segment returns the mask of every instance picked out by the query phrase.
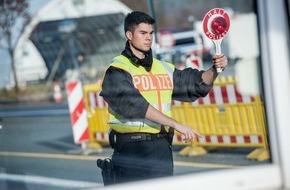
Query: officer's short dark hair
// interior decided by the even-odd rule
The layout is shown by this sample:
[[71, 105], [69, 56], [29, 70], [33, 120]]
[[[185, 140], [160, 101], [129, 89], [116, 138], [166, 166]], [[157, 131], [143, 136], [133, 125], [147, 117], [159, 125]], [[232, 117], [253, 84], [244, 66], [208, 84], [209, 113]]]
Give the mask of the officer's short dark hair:
[[133, 11], [133, 12], [127, 14], [127, 16], [125, 18], [124, 24], [124, 28], [125, 34], [128, 30], [129, 31], [133, 33], [137, 25], [141, 23], [152, 24], [150, 25], [155, 24], [155, 19], [154, 19], [146, 13], [137, 11]]

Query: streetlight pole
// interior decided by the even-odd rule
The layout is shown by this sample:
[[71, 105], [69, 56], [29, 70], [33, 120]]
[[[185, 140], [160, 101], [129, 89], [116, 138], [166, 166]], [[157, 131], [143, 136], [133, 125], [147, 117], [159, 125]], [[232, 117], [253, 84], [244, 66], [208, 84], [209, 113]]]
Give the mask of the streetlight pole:
[[[153, 19], [154, 18], [156, 20], [155, 16], [155, 12], [153, 2], [153, 0], [147, 0], [148, 7], [149, 11], [149, 13]], [[157, 20], [156, 22], [153, 26], [154, 32], [154, 37], [155, 45], [156, 47], [154, 48], [158, 49], [159, 47], [158, 41], [157, 28]], [[159, 55], [158, 54], [156, 55], [157, 59], [159, 59]]]
[[[155, 19], [155, 14], [153, 2], [152, 0], [147, 0], [148, 7], [149, 11], [149, 13], [151, 16], [151, 17]], [[157, 34], [157, 24], [155, 23], [153, 27], [154, 28], [154, 32], [155, 36], [154, 34], [155, 38], [154, 39], [156, 44], [158, 43]]]

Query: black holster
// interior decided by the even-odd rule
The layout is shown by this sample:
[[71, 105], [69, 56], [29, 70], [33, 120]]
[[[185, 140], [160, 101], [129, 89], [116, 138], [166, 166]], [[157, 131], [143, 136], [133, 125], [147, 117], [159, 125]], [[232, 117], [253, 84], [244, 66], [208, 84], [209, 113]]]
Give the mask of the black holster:
[[120, 176], [120, 174], [116, 168], [113, 165], [111, 158], [107, 158], [103, 159], [98, 159], [97, 162], [97, 166], [102, 169], [102, 174], [103, 182], [105, 186], [108, 185], [115, 184], [118, 180]]
[[174, 133], [174, 128], [170, 127], [169, 126], [169, 131], [167, 132], [164, 127], [165, 126], [161, 126], [161, 133], [166, 133], [168, 137], [169, 138], [167, 138], [170, 145], [172, 145], [173, 141]]
[[115, 143], [116, 140], [115, 138], [115, 134], [116, 132], [111, 129], [110, 128], [109, 135], [109, 143], [112, 149], [113, 148], [114, 149], [116, 141]]
[[171, 128], [169, 128], [168, 136], [168, 140], [170, 144], [171, 146], [173, 142], [174, 132], [174, 128], [169, 127]]

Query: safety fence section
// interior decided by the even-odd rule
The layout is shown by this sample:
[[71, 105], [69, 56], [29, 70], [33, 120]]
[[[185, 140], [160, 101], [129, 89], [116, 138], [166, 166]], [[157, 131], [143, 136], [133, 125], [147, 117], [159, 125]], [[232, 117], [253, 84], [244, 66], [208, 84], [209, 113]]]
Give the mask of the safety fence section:
[[[187, 147], [180, 151], [180, 155], [187, 155], [187, 156], [204, 154], [207, 152], [206, 148], [221, 147], [238, 147], [257, 148], [246, 157], [250, 159], [264, 160], [269, 159], [268, 145], [267, 140], [266, 123], [264, 105], [260, 96], [241, 95], [237, 89], [236, 81], [234, 81], [232, 77], [217, 79], [213, 88], [205, 98], [201, 98], [193, 103], [173, 102], [175, 106], [173, 108], [173, 117], [182, 123], [187, 125], [200, 132], [204, 137], [198, 139], [196, 143]], [[180, 145], [184, 144], [181, 134], [177, 133], [176, 132], [174, 142]]]
[[100, 82], [95, 84], [85, 85], [83, 86], [84, 94], [84, 100], [86, 109], [88, 113], [88, 121], [90, 128], [90, 139], [94, 146], [99, 147], [103, 144], [108, 144], [109, 142], [108, 133], [109, 129], [109, 125], [107, 123], [109, 119], [108, 107], [107, 104], [103, 98], [99, 95], [101, 90], [101, 86]]
[[[230, 147], [237, 147], [258, 148], [247, 157], [251, 159], [264, 160], [269, 158], [265, 118], [265, 114], [263, 102], [259, 96], [249, 96], [240, 94], [237, 88], [236, 81], [231, 77], [221, 77], [216, 80], [213, 88], [206, 97], [200, 98], [196, 101], [192, 103], [186, 103], [177, 101], [173, 101], [172, 113], [172, 117], [178, 121], [200, 132], [204, 137], [198, 139], [196, 143], [192, 144], [187, 144], [184, 142], [181, 134], [176, 131], [173, 140], [173, 145], [188, 145], [180, 151], [180, 155], [185, 156], [190, 156], [203, 154], [207, 153], [207, 148]], [[100, 84], [84, 85], [84, 94], [85, 106], [88, 112], [88, 117], [90, 132], [90, 138], [92, 142], [102, 144], [108, 144], [108, 134], [109, 126], [107, 123], [109, 117], [108, 112], [107, 105], [103, 98], [99, 95], [101, 88]]]
[[[198, 139], [198, 143], [200, 146], [239, 147], [261, 147], [265, 148], [267, 144], [264, 113], [263, 105], [260, 100], [256, 97], [255, 102], [247, 103], [248, 104], [241, 103], [232, 105], [228, 104], [220, 105], [213, 105], [193, 106], [190, 104], [185, 104], [182, 106], [175, 107], [173, 114], [173, 118], [179, 118], [181, 122], [195, 129], [205, 136]], [[175, 134], [176, 143], [183, 144], [182, 139], [180, 134]]]

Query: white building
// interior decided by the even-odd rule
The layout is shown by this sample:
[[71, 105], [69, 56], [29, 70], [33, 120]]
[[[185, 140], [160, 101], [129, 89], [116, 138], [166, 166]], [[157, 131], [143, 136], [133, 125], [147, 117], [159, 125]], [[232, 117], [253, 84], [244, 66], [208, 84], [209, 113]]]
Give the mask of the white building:
[[[114, 52], [114, 48], [121, 45], [115, 45], [122, 39], [119, 37], [116, 41], [112, 36], [119, 32], [122, 37], [121, 31], [124, 29], [119, 27], [123, 23], [120, 22], [127, 13], [131, 11], [127, 6], [116, 0], [51, 0], [48, 4], [43, 7], [33, 18], [31, 22], [27, 25], [17, 45], [15, 52], [16, 70], [18, 81], [23, 83], [41, 80], [58, 80], [65, 73], [67, 69], [76, 69], [79, 65], [78, 61], [82, 61], [84, 55], [86, 55], [86, 61], [90, 67], [86, 70], [92, 70], [91, 68], [96, 67], [97, 61], [99, 65], [105, 64], [105, 55], [100, 52], [110, 49], [112, 55]], [[112, 27], [115, 33], [111, 32]], [[92, 75], [97, 75], [96, 72]], [[120, 49], [119, 47], [115, 51]]]

